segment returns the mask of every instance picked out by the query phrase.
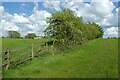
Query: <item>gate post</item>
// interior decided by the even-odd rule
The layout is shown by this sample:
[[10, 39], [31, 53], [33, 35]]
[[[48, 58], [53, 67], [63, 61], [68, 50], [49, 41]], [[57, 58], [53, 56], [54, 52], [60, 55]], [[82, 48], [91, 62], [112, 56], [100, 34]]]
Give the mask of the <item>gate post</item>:
[[10, 50], [11, 49], [7, 48], [5, 54], [5, 61], [6, 65], [6, 69], [7, 71], [10, 66]]

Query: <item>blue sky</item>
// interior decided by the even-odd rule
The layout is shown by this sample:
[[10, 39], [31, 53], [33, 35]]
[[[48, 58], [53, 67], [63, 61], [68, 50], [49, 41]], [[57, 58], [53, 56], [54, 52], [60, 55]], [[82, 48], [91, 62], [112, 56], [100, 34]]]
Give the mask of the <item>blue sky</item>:
[[[2, 17], [1, 21], [2, 27], [0, 27], [0, 32], [2, 29], [2, 36], [7, 36], [7, 31], [12, 30], [13, 30], [17, 31], [21, 33], [21, 36], [24, 36], [29, 33], [35, 33], [38, 35], [44, 35], [43, 31], [44, 31], [48, 24], [47, 25], [46, 18], [49, 17], [50, 17], [51, 13], [55, 13], [55, 11], [59, 11], [65, 8], [68, 8], [75, 12], [80, 18], [82, 16], [85, 22], [94, 22], [100, 25], [104, 30], [104, 37], [118, 37], [118, 9], [120, 9], [120, 5], [118, 5], [118, 2], [113, 2], [109, 0], [103, 0], [103, 2], [75, 2], [74, 0], [70, 0], [67, 2], [62, 2], [58, 0], [55, 2], [56, 1], [48, 2], [50, 1], [42, 2], [36, 2], [38, 3], [32, 2], [2, 2], [2, 5], [0, 5], [0, 13], [2, 13]], [[1, 37], [1, 33], [0, 35]]]
[[[27, 15], [31, 15], [33, 12], [34, 2], [3, 2], [2, 5], [4, 6], [5, 10], [6, 11], [10, 13], [10, 14], [19, 13], [17, 14], [26, 13]], [[55, 12], [55, 11], [48, 8], [46, 8], [43, 6], [43, 2], [38, 2], [39, 8], [39, 10], [46, 10], [51, 13]], [[118, 5], [118, 2], [113, 2], [115, 6], [115, 7], [113, 11], [113, 13], [116, 13], [115, 9], [119, 7], [120, 7], [120, 5]], [[22, 4], [26, 4], [24, 5], [22, 7]], [[87, 3], [91, 3], [89, 2], [84, 2]]]
[[[33, 13], [33, 8], [34, 8], [34, 2], [4, 2], [2, 4], [4, 6], [5, 9], [5, 11], [9, 12], [10, 14], [18, 13], [18, 14], [21, 14], [21, 13], [26, 13], [27, 15], [31, 15]], [[43, 6], [43, 2], [38, 2], [39, 10], [47, 10], [48, 12], [50, 12], [50, 13], [54, 13], [55, 11], [48, 8], [44, 8], [44, 6]], [[24, 3], [25, 5], [23, 5]], [[23, 5], [23, 6], [22, 6]]]

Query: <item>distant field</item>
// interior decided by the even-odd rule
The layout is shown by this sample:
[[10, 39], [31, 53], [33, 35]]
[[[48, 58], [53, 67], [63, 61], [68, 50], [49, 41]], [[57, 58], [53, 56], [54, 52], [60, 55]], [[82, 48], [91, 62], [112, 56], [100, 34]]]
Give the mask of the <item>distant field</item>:
[[[118, 76], [118, 40], [116, 39], [95, 39], [97, 40], [92, 40], [88, 42], [81, 46], [75, 46], [70, 50], [66, 53], [56, 54], [58, 55], [53, 55], [45, 54], [44, 56], [33, 59], [35, 60], [29, 61], [27, 62], [15, 67], [16, 68], [11, 68], [10, 70], [6, 71], [3, 72], [3, 78], [117, 78]], [[4, 50], [7, 47], [15, 48], [25, 46], [30, 44], [33, 42], [37, 44], [42, 42], [46, 40], [31, 40], [25, 39], [21, 40], [15, 39], [3, 39], [3, 43], [2, 44]]]
[[8, 48], [12, 49], [17, 48], [31, 45], [32, 43], [36, 44], [40, 44], [46, 41], [48, 41], [48, 39], [42, 39], [44, 38], [35, 40], [33, 39], [14, 39], [4, 38], [6, 39], [2, 39], [2, 50], [6, 50], [4, 49]]

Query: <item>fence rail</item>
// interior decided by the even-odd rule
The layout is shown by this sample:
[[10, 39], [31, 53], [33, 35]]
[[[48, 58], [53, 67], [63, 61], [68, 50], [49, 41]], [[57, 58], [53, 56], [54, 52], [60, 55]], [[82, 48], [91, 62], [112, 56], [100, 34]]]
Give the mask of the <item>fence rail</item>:
[[26, 46], [21, 48], [12, 49], [11, 52], [14, 51], [22, 50], [28, 48], [32, 47], [30, 46]]
[[[5, 49], [7, 50], [2, 51], [2, 56], [3, 56], [2, 58], [3, 64], [1, 65], [0, 66], [6, 67], [5, 66], [7, 67], [4, 69], [8, 70], [11, 65], [17, 65], [29, 60], [31, 60], [35, 57], [40, 56], [40, 51], [41, 53], [48, 50], [48, 45], [44, 44], [46, 43], [40, 44], [34, 44], [32, 43], [31, 45], [19, 48], [12, 49], [12, 50], [9, 48]], [[53, 50], [53, 46], [50, 46], [50, 49]]]
[[13, 58], [17, 57], [21, 55], [28, 54], [30, 53], [30, 51], [26, 51], [28, 52], [19, 53], [19, 55], [17, 54], [13, 56], [10, 57]]

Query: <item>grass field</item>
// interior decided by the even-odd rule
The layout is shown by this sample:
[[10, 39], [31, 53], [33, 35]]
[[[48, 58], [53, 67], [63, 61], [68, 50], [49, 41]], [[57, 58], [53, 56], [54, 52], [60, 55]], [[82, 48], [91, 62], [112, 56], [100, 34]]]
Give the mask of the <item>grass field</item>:
[[[3, 39], [2, 40], [2, 48], [3, 52], [4, 53], [4, 50], [5, 52], [6, 48], [10, 48], [10, 50], [21, 48], [28, 47], [26, 46], [31, 46], [33, 42], [34, 45], [39, 44], [41, 44], [49, 40], [50, 39], [47, 39], [43, 38], [39, 40], [29, 39], [13, 39], [5, 38]], [[31, 49], [29, 48], [25, 48], [27, 49], [18, 50], [10, 53], [12, 54], [9, 56], [13, 57], [15, 57], [11, 59], [11, 62], [15, 62], [17, 60], [27, 58], [31, 53]], [[34, 52], [35, 52], [40, 48], [38, 46], [34, 46]], [[26, 52], [28, 53], [24, 55], [21, 55], [19, 56], [20, 53], [23, 53]], [[3, 65], [5, 61], [4, 62], [4, 58], [3, 58], [2, 58]], [[2, 55], [2, 57], [4, 57], [4, 55], [3, 53]]]
[[[97, 40], [92, 40], [88, 42], [81, 46], [75, 46], [70, 50], [67, 53], [63, 53], [55, 55], [44, 54], [44, 56], [36, 58], [33, 59], [35, 60], [29, 61], [27, 62], [10, 69], [7, 71], [3, 71], [3, 78], [117, 78], [118, 76], [118, 40], [116, 39], [95, 39]], [[36, 43], [40, 43], [45, 40], [29, 40], [25, 39], [21, 40], [15, 39], [3, 39], [2, 45], [3, 47], [3, 49], [7, 47], [15, 48], [25, 46], [31, 44], [32, 42]]]
[[37, 40], [31, 39], [14, 39], [4, 38], [6, 39], [2, 39], [2, 49], [5, 50], [6, 48], [15, 49], [13, 48], [18, 48], [31, 45], [32, 43], [36, 44], [40, 44], [49, 40], [44, 38], [44, 39]]

